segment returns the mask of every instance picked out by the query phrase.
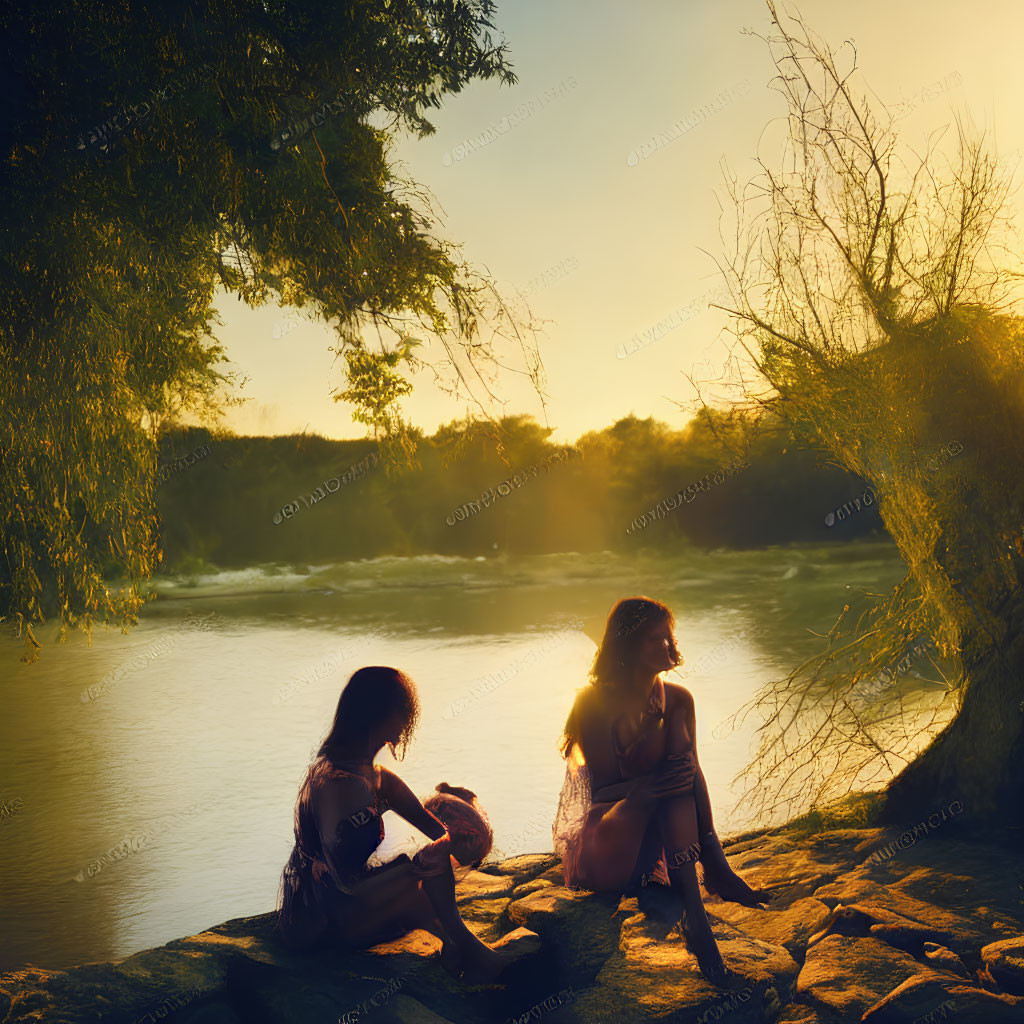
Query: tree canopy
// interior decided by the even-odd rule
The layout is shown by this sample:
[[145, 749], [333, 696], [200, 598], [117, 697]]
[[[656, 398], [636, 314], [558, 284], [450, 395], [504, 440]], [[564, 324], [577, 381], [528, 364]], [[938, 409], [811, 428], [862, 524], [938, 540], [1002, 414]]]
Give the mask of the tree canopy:
[[[417, 436], [416, 465], [388, 476], [376, 461], [377, 446], [369, 440], [335, 441], [309, 434], [286, 437], [240, 437], [217, 435], [198, 427], [167, 433], [161, 441], [162, 482], [157, 493], [164, 572], [184, 573], [268, 563], [319, 564], [390, 555], [511, 556], [559, 552], [639, 554], [709, 548], [742, 548], [794, 542], [841, 543], [882, 529], [875, 509], [854, 506], [866, 483], [844, 470], [822, 467], [817, 455], [798, 451], [788, 431], [760, 431], [743, 454], [748, 465], [730, 476], [723, 471], [732, 456], [721, 453], [720, 437], [728, 432], [727, 416], [709, 411], [679, 430], [651, 418], [627, 417], [601, 430], [588, 431], [569, 446], [551, 441], [552, 430], [523, 415], [499, 420], [500, 449], [490, 424], [470, 421], [444, 424], [431, 436]], [[667, 500], [683, 491], [681, 503]]]
[[[503, 336], [512, 339], [536, 385], [542, 370], [533, 335], [510, 315], [495, 286], [442, 240], [426, 190], [403, 178], [388, 154], [394, 131], [432, 132], [426, 113], [473, 80], [516, 81], [503, 44], [492, 39], [494, 5], [488, 0], [354, 0], [333, 4], [264, 1], [97, 4], [72, 0], [62, 5], [15, 2], [3, 8], [0, 71], [4, 88], [0, 189], [5, 215], [0, 268], [0, 613], [14, 618], [32, 646], [32, 623], [58, 613], [63, 626], [100, 620], [131, 623], [143, 601], [138, 587], [160, 561], [153, 493], [159, 432], [183, 413], [211, 417], [234, 398], [215, 336], [214, 298], [223, 289], [251, 306], [272, 301], [308, 308], [334, 330], [350, 376], [344, 397], [383, 440], [408, 450], [410, 438], [396, 403], [407, 389], [399, 367], [433, 366], [442, 386], [476, 392], [489, 384]], [[441, 347], [441, 359], [418, 361], [414, 349], [428, 335]], [[365, 342], [367, 327], [376, 328], [376, 345]]]

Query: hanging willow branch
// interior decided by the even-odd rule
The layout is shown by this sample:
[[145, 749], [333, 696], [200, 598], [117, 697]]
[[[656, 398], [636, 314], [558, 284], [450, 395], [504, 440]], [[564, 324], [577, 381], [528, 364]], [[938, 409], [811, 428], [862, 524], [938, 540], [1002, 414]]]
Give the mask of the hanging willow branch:
[[[721, 270], [731, 288], [732, 332], [757, 371], [759, 392], [748, 389], [736, 406], [786, 423], [806, 447], [871, 482], [883, 522], [907, 564], [907, 577], [887, 595], [864, 595], [854, 617], [848, 605], [823, 640], [823, 651], [766, 687], [731, 720], [736, 725], [753, 712], [759, 721], [759, 746], [739, 804], [756, 818], [776, 820], [851, 791], [882, 786], [907, 765], [958, 712], [971, 681], [970, 668], [1007, 635], [999, 610], [1020, 584], [1024, 567], [1024, 474], [1015, 450], [1024, 419], [1020, 388], [1024, 359], [1022, 322], [1012, 311], [1020, 276], [1002, 267], [1008, 184], [997, 163], [958, 121], [952, 156], [938, 147], [944, 132], [935, 132], [923, 156], [900, 145], [885, 107], [858, 87], [856, 49], [848, 42], [836, 52], [769, 0], [772, 30], [764, 37], [779, 73], [771, 84], [786, 101], [787, 117], [763, 143], [782, 155], [758, 160], [759, 174], [742, 189], [734, 178], [726, 183]], [[864, 682], [903, 665], [888, 687]], [[909, 683], [909, 667], [920, 668], [930, 681]]]

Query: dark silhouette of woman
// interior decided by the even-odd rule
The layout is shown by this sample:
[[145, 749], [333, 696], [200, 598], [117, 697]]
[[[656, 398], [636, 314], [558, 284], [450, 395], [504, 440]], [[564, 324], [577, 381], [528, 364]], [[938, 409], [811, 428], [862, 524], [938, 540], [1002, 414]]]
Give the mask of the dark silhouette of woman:
[[765, 890], [754, 890], [730, 869], [714, 829], [707, 787], [697, 759], [694, 700], [686, 687], [662, 681], [661, 674], [682, 662], [673, 634], [675, 620], [668, 606], [643, 596], [618, 601], [608, 618], [602, 641], [590, 672], [591, 683], [579, 692], [565, 725], [562, 752], [569, 762], [554, 829], [556, 850], [562, 855], [566, 886], [635, 895], [650, 880], [666, 883], [682, 898], [684, 936], [704, 975], [720, 985], [728, 976], [703, 906], [695, 865], [700, 859], [706, 888], [723, 899], [754, 907], [769, 900]]
[[[342, 691], [331, 728], [300, 788], [294, 815], [295, 844], [284, 871], [279, 899], [279, 928], [286, 943], [293, 948], [308, 948], [329, 937], [348, 947], [363, 948], [422, 927], [442, 939], [441, 959], [446, 969], [468, 981], [491, 981], [510, 961], [511, 949], [499, 951], [481, 942], [466, 926], [457, 910], [448, 832], [442, 822], [427, 810], [397, 775], [373, 762], [385, 744], [404, 753], [418, 719], [419, 705], [413, 681], [396, 668], [373, 666], [356, 670]], [[391, 809], [434, 841], [410, 858], [404, 854], [373, 870], [365, 862], [384, 839], [382, 812]]]

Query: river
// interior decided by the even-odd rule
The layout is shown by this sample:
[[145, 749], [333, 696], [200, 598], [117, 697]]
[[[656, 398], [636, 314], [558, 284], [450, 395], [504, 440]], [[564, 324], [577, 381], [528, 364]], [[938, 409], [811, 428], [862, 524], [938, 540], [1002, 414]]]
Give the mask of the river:
[[[509, 560], [445, 557], [387, 558], [299, 568], [260, 566], [191, 579], [157, 579], [156, 596], [127, 635], [105, 627], [58, 642], [52, 625], [38, 633], [45, 647], [35, 665], [20, 662], [21, 643], [7, 637], [0, 644], [5, 711], [0, 732], [0, 971], [30, 963], [49, 968], [120, 957], [274, 905], [280, 873], [290, 849], [293, 805], [305, 767], [329, 724], [344, 680], [362, 664], [391, 664], [408, 671], [418, 686], [422, 708], [419, 727], [402, 764], [383, 757], [423, 797], [441, 780], [476, 790], [495, 832], [495, 847], [506, 855], [552, 849], [550, 828], [565, 770], [556, 743], [575, 691], [584, 683], [607, 615], [618, 598], [643, 594], [665, 601], [675, 612], [686, 683], [696, 698], [699, 751], [721, 835], [748, 825], [729, 785], [749, 760], [755, 720], [736, 731], [721, 724], [761, 686], [813, 652], [852, 593], [887, 590], [906, 570], [892, 543], [876, 541], [670, 555], [561, 554]], [[404, 832], [387, 812], [388, 845], [402, 842]]]

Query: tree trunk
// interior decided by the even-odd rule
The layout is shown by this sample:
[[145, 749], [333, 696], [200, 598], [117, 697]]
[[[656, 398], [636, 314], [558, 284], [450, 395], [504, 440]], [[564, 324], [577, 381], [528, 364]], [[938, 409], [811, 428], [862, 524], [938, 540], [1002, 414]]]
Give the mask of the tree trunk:
[[1024, 596], [1018, 590], [1002, 609], [1007, 629], [1003, 642], [989, 649], [972, 664], [964, 664], [966, 690], [960, 713], [932, 743], [889, 784], [879, 819], [880, 823], [895, 824], [920, 820], [955, 800], [961, 801], [964, 810], [956, 819], [963, 824], [1004, 827], [1024, 825], [1024, 631]]

